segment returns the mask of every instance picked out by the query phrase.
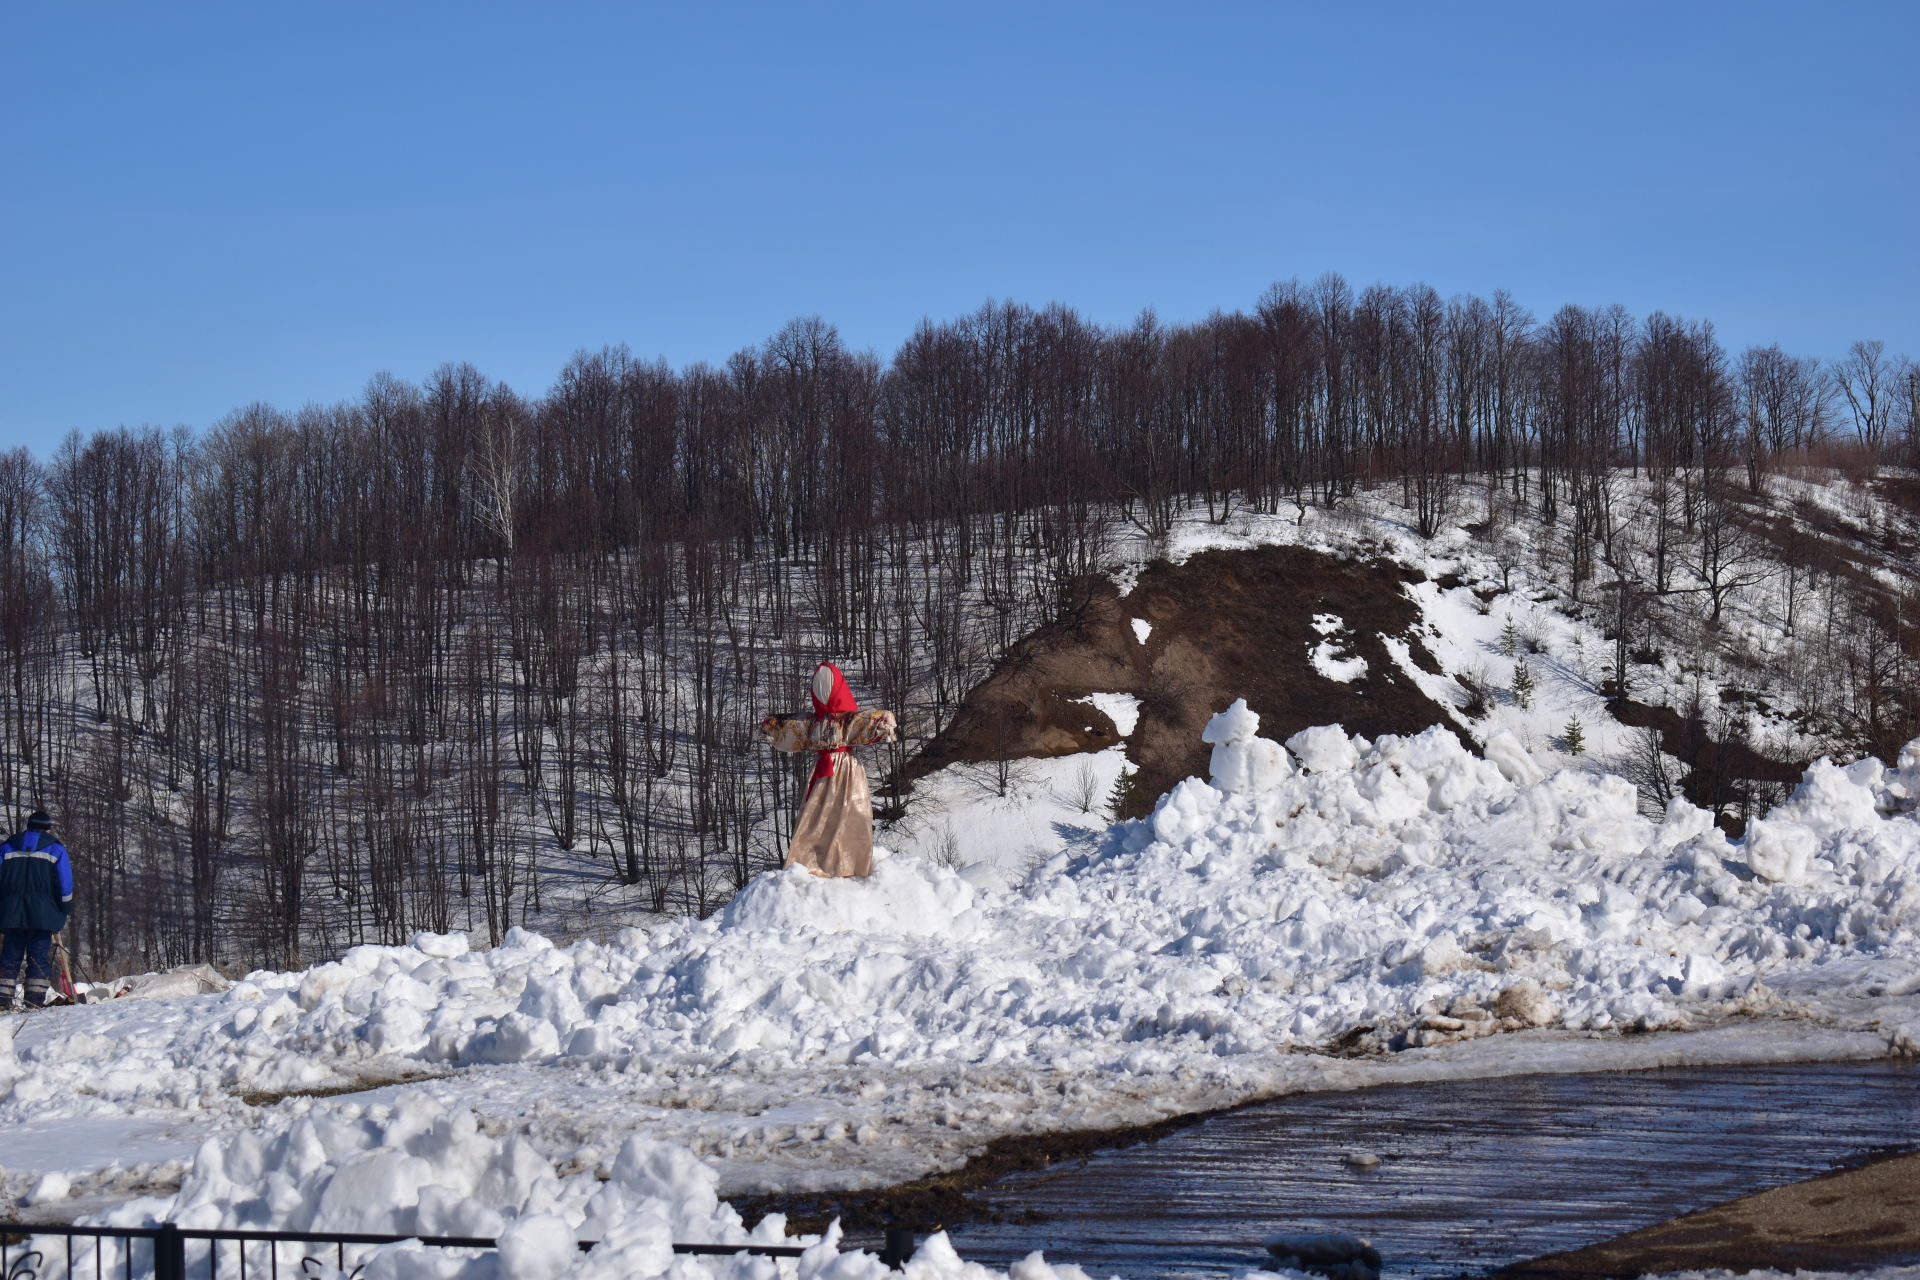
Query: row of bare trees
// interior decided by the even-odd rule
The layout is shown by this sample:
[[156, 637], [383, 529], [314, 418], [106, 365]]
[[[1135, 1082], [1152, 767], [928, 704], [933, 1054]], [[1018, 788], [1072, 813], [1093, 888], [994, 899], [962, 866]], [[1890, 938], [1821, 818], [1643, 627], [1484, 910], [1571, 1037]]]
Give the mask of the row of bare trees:
[[[1396, 485], [1421, 535], [1460, 517], [1470, 484], [1564, 532], [1573, 595], [1612, 583], [1619, 601], [1707, 584], [1715, 612], [1741, 579], [1742, 502], [1782, 460], [1845, 442], [1879, 460], [1911, 459], [1920, 440], [1920, 378], [1871, 342], [1831, 365], [1761, 347], [1730, 358], [1707, 325], [1568, 306], [1541, 324], [1505, 294], [1444, 300], [1428, 287], [1354, 289], [1333, 277], [1274, 286], [1252, 311], [1105, 329], [1067, 308], [992, 304], [955, 321], [922, 325], [889, 361], [847, 349], [831, 325], [803, 319], [720, 365], [673, 369], [614, 348], [577, 355], [535, 399], [456, 364], [416, 385], [377, 375], [355, 402], [290, 411], [252, 404], [203, 434], [123, 429], [70, 438], [49, 460], [0, 453], [1, 804], [55, 808], [81, 867], [78, 955], [95, 967], [199, 959], [286, 964], [356, 941], [396, 941], [415, 929], [475, 928], [494, 938], [527, 919], [574, 931], [633, 910], [708, 910], [777, 855], [792, 815], [795, 768], [755, 748], [759, 713], [792, 705], [815, 658], [840, 658], [868, 697], [900, 709], [907, 733], [881, 769], [890, 779], [1001, 653], [1040, 622], [1081, 611], [1118, 528], [1162, 538], [1189, 503], [1213, 517], [1337, 502], [1363, 484]], [[1622, 517], [1622, 475], [1654, 494], [1654, 519]]]

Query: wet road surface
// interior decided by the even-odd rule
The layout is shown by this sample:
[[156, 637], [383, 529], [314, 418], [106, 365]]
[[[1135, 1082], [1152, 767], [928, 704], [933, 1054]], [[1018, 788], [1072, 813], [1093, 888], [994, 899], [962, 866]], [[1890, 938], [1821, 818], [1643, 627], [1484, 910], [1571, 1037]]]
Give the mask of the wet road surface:
[[[1920, 1069], [1909, 1063], [1867, 1062], [1513, 1077], [1293, 1096], [1223, 1115], [1155, 1141], [1007, 1178], [977, 1193], [1002, 1214], [1036, 1220], [961, 1224], [951, 1234], [962, 1257], [1002, 1265], [1038, 1248], [1054, 1261], [1078, 1263], [1094, 1276], [1233, 1275], [1263, 1261], [1260, 1239], [1276, 1232], [1343, 1230], [1371, 1239], [1384, 1255], [1388, 1277], [1455, 1276], [1609, 1238], [1690, 1211], [1827, 1171], [1869, 1152], [1920, 1145]], [[1355, 1151], [1379, 1156], [1379, 1166], [1362, 1171], [1345, 1161]]]

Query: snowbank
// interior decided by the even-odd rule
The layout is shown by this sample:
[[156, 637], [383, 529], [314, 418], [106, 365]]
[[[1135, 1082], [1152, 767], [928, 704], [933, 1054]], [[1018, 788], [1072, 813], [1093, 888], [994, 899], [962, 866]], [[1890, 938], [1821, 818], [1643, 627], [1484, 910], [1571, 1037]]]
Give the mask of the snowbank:
[[[1119, 1099], [1150, 1108], [1214, 1105], [1288, 1087], [1302, 1049], [1415, 1050], [1541, 1027], [1560, 1035], [1705, 1026], [1755, 1013], [1813, 1028], [1846, 1001], [1881, 1001], [1849, 1023], [1889, 1052], [1920, 1041], [1920, 821], [1920, 744], [1894, 766], [1817, 764], [1744, 846], [1728, 842], [1702, 810], [1678, 802], [1657, 822], [1638, 815], [1633, 787], [1616, 777], [1570, 770], [1544, 776], [1516, 743], [1495, 740], [1483, 759], [1444, 729], [1369, 742], [1327, 725], [1275, 744], [1241, 702], [1208, 725], [1214, 780], [1187, 779], [1144, 820], [1116, 825], [1083, 855], [1058, 857], [1010, 888], [922, 860], [881, 855], [864, 883], [770, 871], [719, 914], [563, 948], [519, 930], [493, 951], [471, 952], [462, 938], [420, 934], [408, 946], [359, 948], [304, 973], [255, 973], [220, 995], [63, 1011], [57, 1036], [46, 1015], [0, 1055], [0, 1129], [99, 1116], [214, 1115], [253, 1126], [230, 1096], [242, 1090], [294, 1092], [410, 1075], [445, 1076], [439, 1097], [500, 1098], [496, 1126], [540, 1135], [541, 1159], [570, 1158], [611, 1173], [628, 1132], [668, 1133], [685, 1116], [733, 1104], [747, 1121], [700, 1153], [751, 1186], [773, 1147], [821, 1170], [899, 1175], [936, 1128], [948, 1160], [1002, 1132], [1126, 1116]], [[272, 1163], [236, 1138], [224, 1154], [201, 1151], [208, 1200], [261, 1205], [261, 1220], [344, 1201], [319, 1165], [242, 1194]], [[321, 1120], [317, 1101], [313, 1130], [388, 1147], [462, 1149], [457, 1121], [406, 1110], [386, 1119]], [[467, 1162], [450, 1187], [500, 1213], [499, 1169]], [[586, 1211], [556, 1191], [529, 1213]], [[903, 1129], [907, 1080], [922, 1129]]]
[[[590, 1170], [563, 1174], [520, 1137], [489, 1137], [470, 1112], [450, 1109], [415, 1091], [388, 1105], [347, 1105], [280, 1120], [262, 1132], [204, 1144], [176, 1195], [130, 1202], [94, 1220], [106, 1225], [143, 1226], [165, 1221], [190, 1229], [308, 1230], [496, 1238], [497, 1252], [449, 1250], [407, 1243], [357, 1250], [348, 1263], [364, 1280], [638, 1280], [672, 1274], [678, 1280], [718, 1277], [763, 1280], [781, 1274], [769, 1260], [745, 1255], [675, 1257], [673, 1243], [810, 1245], [787, 1275], [873, 1280], [893, 1273], [872, 1254], [838, 1249], [839, 1231], [788, 1240], [782, 1215], [767, 1215], [751, 1231], [719, 1196], [716, 1172], [680, 1147], [629, 1137], [603, 1178]], [[908, 1271], [921, 1280], [984, 1280], [995, 1273], [962, 1264], [943, 1235], [925, 1241]], [[1053, 1269], [1036, 1254], [1015, 1269], [1023, 1280], [1082, 1280], [1078, 1268]], [[250, 1261], [266, 1270], [266, 1246], [253, 1246]], [[194, 1267], [206, 1245], [190, 1244], [189, 1265]], [[225, 1264], [238, 1264], [232, 1246], [226, 1246]]]

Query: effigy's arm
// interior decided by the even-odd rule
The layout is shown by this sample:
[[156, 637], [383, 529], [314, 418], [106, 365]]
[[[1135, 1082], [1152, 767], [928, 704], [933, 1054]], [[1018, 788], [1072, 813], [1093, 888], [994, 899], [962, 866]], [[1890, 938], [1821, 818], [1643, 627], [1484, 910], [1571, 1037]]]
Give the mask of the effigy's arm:
[[849, 746], [866, 746], [895, 741], [897, 737], [897, 720], [892, 712], [884, 709], [874, 709], [856, 713], [845, 727], [845, 744]]
[[789, 753], [814, 749], [809, 737], [807, 718], [774, 714], [762, 719], [759, 726], [760, 734], [774, 750]]
[[894, 741], [897, 737], [897, 720], [891, 711], [875, 709], [851, 714], [835, 715], [816, 721], [809, 717], [770, 715], [761, 721], [760, 733], [774, 749], [786, 752], [837, 750]]

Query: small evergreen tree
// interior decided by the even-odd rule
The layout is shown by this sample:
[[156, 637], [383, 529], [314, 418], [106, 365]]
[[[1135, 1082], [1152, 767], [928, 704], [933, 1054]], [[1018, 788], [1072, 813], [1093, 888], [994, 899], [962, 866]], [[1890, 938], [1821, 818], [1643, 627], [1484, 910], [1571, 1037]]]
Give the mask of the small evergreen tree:
[[1522, 659], [1515, 664], [1512, 686], [1512, 694], [1516, 705], [1523, 709], [1530, 709], [1534, 690], [1534, 681], [1528, 664]]
[[1563, 730], [1563, 737], [1568, 755], [1577, 756], [1583, 754], [1584, 744], [1584, 733], [1578, 717], [1573, 717], [1569, 721]]
[[1519, 637], [1516, 625], [1510, 614], [1506, 621], [1501, 634], [1501, 643], [1503, 654], [1511, 658], [1516, 652], [1519, 646]]

